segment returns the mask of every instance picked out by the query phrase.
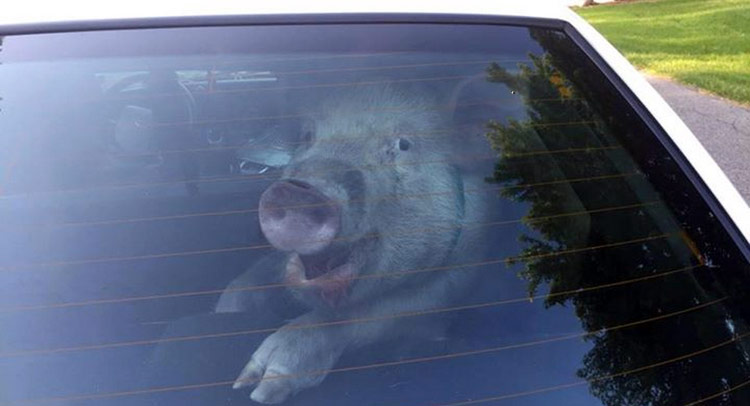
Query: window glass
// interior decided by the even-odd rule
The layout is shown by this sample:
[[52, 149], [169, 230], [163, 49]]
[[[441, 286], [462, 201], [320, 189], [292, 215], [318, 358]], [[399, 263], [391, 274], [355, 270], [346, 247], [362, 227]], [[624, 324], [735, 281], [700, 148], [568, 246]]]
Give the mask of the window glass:
[[0, 58], [0, 404], [153, 405], [282, 403], [300, 405], [429, 405], [509, 404], [513, 405], [750, 405], [748, 335], [748, 262], [674, 160], [608, 80], [564, 32], [520, 26], [374, 24], [188, 28], [4, 36]]

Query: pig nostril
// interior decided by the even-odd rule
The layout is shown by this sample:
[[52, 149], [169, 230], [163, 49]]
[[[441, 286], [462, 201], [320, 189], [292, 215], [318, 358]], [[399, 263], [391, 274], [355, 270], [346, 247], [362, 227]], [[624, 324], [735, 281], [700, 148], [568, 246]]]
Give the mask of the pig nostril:
[[320, 208], [316, 208], [312, 210], [309, 210], [307, 214], [312, 221], [317, 224], [323, 224], [330, 221], [332, 216], [331, 210], [327, 207]]
[[273, 220], [280, 221], [278, 220], [283, 220], [286, 216], [286, 209], [282, 209], [278, 208], [280, 209], [267, 209], [266, 214]]

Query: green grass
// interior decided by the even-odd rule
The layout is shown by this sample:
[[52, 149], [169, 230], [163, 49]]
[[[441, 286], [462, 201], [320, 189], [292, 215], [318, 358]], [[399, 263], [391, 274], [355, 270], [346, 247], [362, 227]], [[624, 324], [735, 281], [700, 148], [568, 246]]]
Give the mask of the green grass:
[[635, 65], [652, 74], [668, 76], [684, 83], [694, 85], [719, 95], [744, 103], [750, 103], [750, 0], [642, 0], [617, 4], [580, 8], [575, 10], [593, 25]]

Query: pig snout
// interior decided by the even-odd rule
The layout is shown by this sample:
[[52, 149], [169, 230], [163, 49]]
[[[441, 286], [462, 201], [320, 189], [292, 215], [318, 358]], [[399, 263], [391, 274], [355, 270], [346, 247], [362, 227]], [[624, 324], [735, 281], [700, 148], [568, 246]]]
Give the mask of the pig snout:
[[308, 183], [297, 180], [285, 180], [274, 183], [262, 194], [259, 204], [259, 218], [262, 231], [268, 240], [275, 248], [286, 251], [291, 251], [304, 255], [313, 254], [323, 250], [330, 245], [340, 230], [341, 218], [340, 206], [320, 191]]

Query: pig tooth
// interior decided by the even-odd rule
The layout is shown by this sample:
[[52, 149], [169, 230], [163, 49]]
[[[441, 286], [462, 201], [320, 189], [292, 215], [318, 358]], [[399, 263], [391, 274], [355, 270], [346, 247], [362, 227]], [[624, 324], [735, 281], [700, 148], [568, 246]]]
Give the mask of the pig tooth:
[[298, 253], [293, 253], [290, 258], [286, 265], [286, 269], [287, 279], [297, 282], [306, 282], [305, 272], [305, 268], [303, 263]]

